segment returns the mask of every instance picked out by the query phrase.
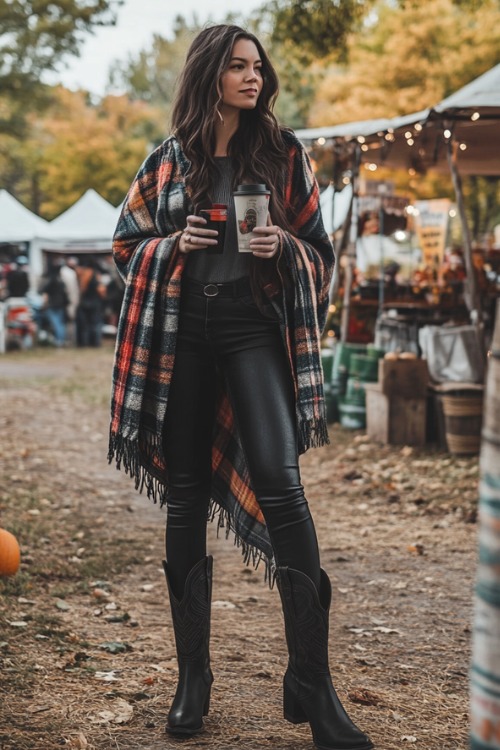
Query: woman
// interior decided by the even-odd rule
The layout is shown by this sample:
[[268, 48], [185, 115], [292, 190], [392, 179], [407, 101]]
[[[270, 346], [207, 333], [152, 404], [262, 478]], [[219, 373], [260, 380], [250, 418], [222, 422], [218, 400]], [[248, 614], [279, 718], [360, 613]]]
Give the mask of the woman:
[[[212, 677], [209, 654], [212, 558], [206, 554], [206, 520], [219, 510], [219, 524], [236, 533], [246, 561], [264, 559], [271, 582], [275, 575], [283, 604], [289, 661], [284, 680], [284, 713], [289, 722], [309, 722], [317, 748], [325, 750], [368, 750], [373, 744], [350, 720], [336, 696], [329, 674], [327, 644], [331, 586], [321, 567], [315, 530], [300, 480], [297, 454], [327, 441], [318, 337], [325, 318], [333, 252], [320, 218], [317, 186], [306, 154], [292, 132], [280, 128], [271, 110], [279, 88], [276, 74], [258, 39], [237, 26], [219, 25], [203, 30], [191, 44], [180, 80], [172, 118], [174, 134], [146, 159], [129, 191], [115, 234], [114, 258], [127, 283], [117, 339], [109, 457], [133, 476], [137, 486], [167, 505], [166, 570], [179, 664], [179, 684], [168, 717], [167, 731], [185, 737], [201, 731], [209, 706]], [[255, 228], [251, 254], [238, 254], [232, 191], [240, 183], [265, 183], [271, 190], [268, 226]], [[229, 204], [229, 214], [223, 255], [211, 255], [206, 251], [217, 243], [217, 235], [196, 212], [209, 201]]]

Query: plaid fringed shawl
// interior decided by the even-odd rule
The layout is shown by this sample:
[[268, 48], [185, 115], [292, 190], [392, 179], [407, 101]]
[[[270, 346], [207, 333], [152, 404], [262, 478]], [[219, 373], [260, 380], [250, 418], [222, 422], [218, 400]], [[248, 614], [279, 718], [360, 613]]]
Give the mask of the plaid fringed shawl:
[[[163, 505], [166, 501], [168, 489], [168, 472], [163, 455], [162, 432], [174, 362], [182, 276], [186, 258], [178, 249], [179, 236], [192, 209], [183, 183], [189, 164], [175, 138], [170, 137], [147, 158], [128, 192], [114, 236], [113, 252], [116, 265], [126, 284], [117, 335], [112, 392], [110, 437], [108, 458], [134, 478], [136, 487]], [[285, 299], [284, 291], [272, 300], [280, 315], [283, 335], [294, 377], [300, 452], [328, 442], [320, 352], [320, 334], [326, 318], [329, 283], [334, 261], [333, 250], [322, 223], [319, 207], [319, 191], [305, 150], [293, 134], [285, 131], [283, 135], [289, 149], [289, 168], [286, 190], [286, 208], [294, 234], [281, 231], [280, 258], [293, 282], [293, 299]], [[262, 514], [253, 492], [228, 397], [221, 382], [212, 454], [213, 475], [210, 517], [229, 533], [233, 531], [246, 561], [256, 565], [264, 558], [269, 578], [274, 568], [272, 549]]]

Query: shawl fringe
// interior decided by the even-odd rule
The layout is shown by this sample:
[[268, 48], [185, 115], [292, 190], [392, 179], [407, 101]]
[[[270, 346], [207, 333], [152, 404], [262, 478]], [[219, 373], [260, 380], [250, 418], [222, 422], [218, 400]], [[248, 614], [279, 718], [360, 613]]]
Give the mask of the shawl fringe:
[[[145, 452], [140, 450], [136, 439], [127, 438], [110, 430], [108, 454], [108, 464], [114, 461], [117, 469], [122, 470], [134, 480], [135, 488], [142, 494], [145, 490], [146, 496], [161, 507], [167, 504], [167, 486], [150, 472], [143, 463], [145, 456], [150, 462], [159, 446], [160, 441], [157, 436], [149, 436], [145, 444]], [[234, 546], [241, 550], [244, 564], [257, 570], [260, 564], [264, 563], [264, 581], [268, 583], [270, 588], [274, 587], [277, 573], [275, 561], [255, 546], [245, 541], [237, 531], [231, 513], [212, 497], [209, 502], [208, 521], [212, 522], [216, 521], [216, 532], [218, 538], [221, 529], [225, 529], [225, 536], [227, 540], [232, 533], [234, 538]]]
[[310, 448], [314, 448], [329, 444], [330, 442], [328, 432], [327, 421], [325, 417], [320, 417], [322, 418], [307, 420], [303, 420], [300, 424], [299, 431], [299, 441], [301, 448], [301, 453], [303, 453]]

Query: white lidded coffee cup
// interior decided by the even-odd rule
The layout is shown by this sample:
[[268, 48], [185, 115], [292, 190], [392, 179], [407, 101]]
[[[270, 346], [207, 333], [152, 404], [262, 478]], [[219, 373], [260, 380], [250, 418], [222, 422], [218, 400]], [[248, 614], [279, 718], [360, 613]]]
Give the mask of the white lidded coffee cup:
[[258, 236], [252, 230], [257, 226], [266, 226], [267, 221], [270, 193], [265, 184], [242, 184], [237, 186], [234, 194], [236, 222], [236, 226], [239, 252], [252, 252], [250, 245], [250, 240]]

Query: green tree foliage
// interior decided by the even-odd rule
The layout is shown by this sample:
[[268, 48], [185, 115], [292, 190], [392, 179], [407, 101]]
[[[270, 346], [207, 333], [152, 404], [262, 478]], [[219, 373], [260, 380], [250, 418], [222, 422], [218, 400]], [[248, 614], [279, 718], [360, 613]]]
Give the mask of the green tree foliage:
[[115, 18], [114, 11], [124, 0], [0, 0], [0, 132], [21, 133], [25, 122], [24, 115], [27, 109], [42, 105], [46, 89], [40, 80], [44, 71], [55, 70], [64, 56], [77, 54], [84, 35], [96, 25], [106, 25], [114, 23]]
[[348, 35], [361, 23], [372, 4], [369, 0], [273, 0], [265, 6], [272, 19], [272, 37], [275, 42], [282, 43], [291, 42], [295, 48], [295, 55], [303, 65], [315, 59], [326, 57], [334, 52], [342, 59], [346, 57]]

